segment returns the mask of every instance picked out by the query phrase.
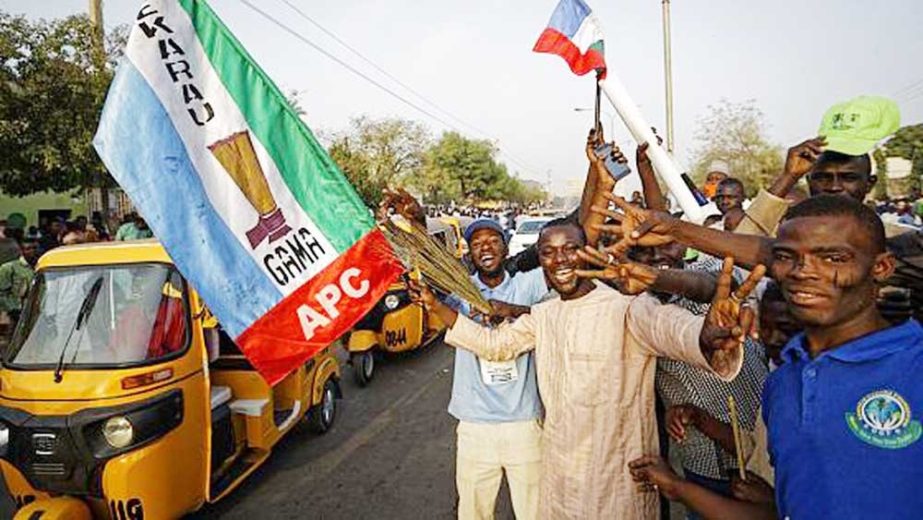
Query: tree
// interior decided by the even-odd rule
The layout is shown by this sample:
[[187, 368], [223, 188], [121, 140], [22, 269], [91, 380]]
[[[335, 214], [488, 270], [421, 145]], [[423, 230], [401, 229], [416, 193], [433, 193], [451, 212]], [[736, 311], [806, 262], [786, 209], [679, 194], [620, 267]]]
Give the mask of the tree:
[[735, 103], [722, 99], [718, 105], [709, 106], [709, 114], [698, 121], [699, 127], [694, 139], [700, 144], [693, 154], [693, 177], [700, 182], [705, 178], [710, 163], [715, 160], [723, 160], [729, 164], [732, 176], [744, 181], [749, 196], [753, 195], [762, 187], [767, 187], [781, 171], [783, 166], [782, 148], [771, 143], [765, 135], [764, 115], [756, 106], [755, 101], [751, 100], [741, 103]]
[[453, 201], [458, 202], [462, 200], [460, 183], [450, 171], [440, 166], [434, 158], [435, 145], [426, 151], [424, 166], [419, 174], [407, 180], [406, 185], [421, 194], [424, 202], [431, 204], [446, 204]]
[[[497, 148], [489, 141], [468, 139], [454, 130], [443, 134], [426, 154], [427, 166], [434, 180], [446, 182], [449, 190], [457, 189], [457, 196], [466, 201], [474, 201], [499, 198], [503, 196], [502, 184], [508, 175], [505, 165], [497, 162], [494, 157]], [[425, 194], [440, 188], [431, 186], [418, 186]]]
[[302, 92], [291, 88], [286, 96], [287, 101], [292, 108], [295, 113], [301, 118], [305, 118], [306, 114], [306, 111], [302, 105], [301, 100], [301, 96]]
[[430, 144], [430, 133], [421, 123], [395, 118], [376, 120], [363, 116], [351, 120], [350, 127], [346, 132], [333, 135], [329, 152], [369, 207], [376, 207], [381, 200], [383, 188], [404, 185], [406, 180], [420, 174], [423, 168], [425, 152]]
[[534, 181], [524, 181], [515, 176], [511, 177], [512, 183], [511, 190], [506, 200], [525, 206], [535, 203], [545, 202], [548, 196], [543, 187], [538, 183]]
[[[895, 133], [893, 137], [886, 142], [883, 148], [883, 157], [901, 157], [912, 162], [912, 173], [908, 180], [909, 184], [908, 189], [920, 188], [921, 177], [923, 177], [923, 124], [903, 126]], [[886, 184], [880, 181], [879, 184]]]
[[43, 190], [65, 191], [78, 187], [115, 186], [92, 147], [91, 141], [96, 129], [108, 86], [113, 76], [114, 64], [124, 45], [126, 31], [122, 28], [110, 35], [104, 47], [97, 44], [98, 33], [86, 16], [74, 16], [58, 20], [30, 22], [23, 17], [0, 12], [0, 151], [0, 189], [12, 195], [25, 195]]
[[369, 207], [375, 207], [380, 202], [383, 190], [388, 187], [406, 187], [421, 194], [424, 202], [429, 204], [472, 203], [489, 200], [502, 200], [526, 204], [544, 199], [544, 192], [526, 186], [516, 177], [509, 175], [506, 166], [495, 159], [496, 148], [490, 141], [469, 139], [454, 131], [446, 132], [434, 143], [423, 124], [400, 119], [371, 120], [365, 116], [351, 120], [350, 128], [345, 132], [329, 135], [325, 139], [330, 141], [329, 152]]

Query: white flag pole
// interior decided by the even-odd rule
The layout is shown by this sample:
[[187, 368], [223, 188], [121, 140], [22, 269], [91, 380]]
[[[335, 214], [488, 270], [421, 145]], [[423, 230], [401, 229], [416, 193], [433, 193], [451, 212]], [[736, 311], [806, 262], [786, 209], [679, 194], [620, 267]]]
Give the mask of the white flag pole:
[[696, 189], [691, 179], [667, 152], [659, 145], [651, 128], [621, 82], [610, 70], [607, 78], [599, 81], [599, 86], [606, 95], [638, 144], [649, 143], [647, 152], [657, 174], [666, 184], [669, 190], [676, 198], [684, 213], [685, 218], [696, 223], [702, 223], [707, 216], [717, 213], [717, 209]]

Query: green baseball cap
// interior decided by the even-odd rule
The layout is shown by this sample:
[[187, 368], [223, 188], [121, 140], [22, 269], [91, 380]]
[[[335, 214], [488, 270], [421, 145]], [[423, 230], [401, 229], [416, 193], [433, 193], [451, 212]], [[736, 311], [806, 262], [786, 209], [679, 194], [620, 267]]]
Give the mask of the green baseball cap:
[[880, 141], [896, 132], [900, 125], [900, 114], [897, 104], [890, 99], [874, 96], [862, 96], [834, 105], [824, 114], [818, 134], [825, 137], [827, 142], [826, 149], [854, 156], [864, 155], [872, 151]]
[[13, 229], [24, 229], [26, 225], [27, 221], [25, 216], [21, 213], [11, 213], [7, 218], [7, 227]]

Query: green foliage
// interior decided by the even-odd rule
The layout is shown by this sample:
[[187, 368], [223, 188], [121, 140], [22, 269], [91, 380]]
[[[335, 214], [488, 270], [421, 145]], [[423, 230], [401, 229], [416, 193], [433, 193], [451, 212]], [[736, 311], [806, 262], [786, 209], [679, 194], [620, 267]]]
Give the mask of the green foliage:
[[429, 145], [430, 139], [429, 133], [422, 124], [408, 120], [396, 119], [373, 120], [363, 116], [352, 120], [347, 131], [333, 136], [333, 141], [329, 149], [330, 155], [339, 165], [365, 202], [371, 207], [377, 207], [382, 197], [382, 192], [385, 187], [403, 185], [405, 179], [418, 175], [423, 168], [425, 152]]
[[[907, 188], [920, 188], [921, 177], [923, 177], [923, 124], [903, 126], [895, 133], [893, 137], [886, 142], [883, 148], [883, 157], [901, 157], [912, 162], [912, 172], [908, 181], [911, 185]], [[882, 181], [878, 184], [885, 184]]]
[[511, 195], [508, 200], [522, 205], [526, 205], [543, 202], [547, 200], [548, 196], [546, 192], [542, 186], [536, 182], [529, 183], [517, 180], [517, 187]]
[[456, 132], [446, 132], [427, 153], [427, 164], [429, 168], [439, 171], [442, 178], [448, 179], [450, 183], [457, 186], [457, 195], [464, 200], [479, 200], [502, 197], [504, 189], [504, 181], [508, 176], [505, 166], [494, 159], [495, 147], [488, 141], [468, 139]]
[[306, 115], [306, 111], [302, 105], [301, 100], [301, 92], [292, 88], [285, 97], [293, 110], [298, 116], [304, 118]]
[[12, 195], [24, 195], [47, 190], [60, 192], [79, 187], [114, 185], [91, 146], [108, 86], [113, 75], [113, 62], [118, 55], [125, 39], [125, 30], [118, 30], [104, 45], [87, 16], [74, 16], [58, 20], [31, 22], [22, 17], [0, 12], [0, 150], [0, 189]]
[[873, 187], [871, 193], [871, 197], [875, 200], [884, 200], [887, 196], [887, 187], [888, 185], [886, 172], [887, 168], [886, 157], [885, 151], [881, 148], [878, 148], [872, 151], [872, 158], [875, 163], [877, 174], [879, 179]]
[[751, 100], [741, 103], [735, 103], [723, 99], [718, 105], [709, 106], [709, 114], [698, 121], [699, 126], [695, 138], [700, 144], [693, 154], [693, 177], [699, 182], [704, 180], [710, 163], [715, 160], [723, 160], [729, 164], [732, 176], [744, 182], [749, 196], [755, 195], [759, 188], [768, 186], [782, 170], [784, 162], [781, 148], [771, 143], [765, 135], [764, 114], [755, 106], [755, 101]]
[[452, 201], [460, 203], [474, 203], [490, 200], [502, 200], [525, 204], [544, 199], [544, 192], [528, 187], [508, 172], [506, 166], [495, 159], [497, 149], [490, 141], [469, 139], [456, 132], [444, 132], [435, 143], [426, 128], [419, 123], [398, 119], [371, 120], [365, 116], [352, 120], [349, 131], [333, 136], [329, 152], [370, 207], [378, 206], [383, 188], [403, 186], [421, 194], [424, 202], [432, 204], [443, 204]]

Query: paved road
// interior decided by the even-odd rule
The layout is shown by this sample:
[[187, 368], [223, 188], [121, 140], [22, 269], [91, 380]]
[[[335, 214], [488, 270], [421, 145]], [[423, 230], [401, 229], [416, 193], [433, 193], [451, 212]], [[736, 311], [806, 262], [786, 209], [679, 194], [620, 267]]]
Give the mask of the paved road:
[[[421, 351], [389, 359], [377, 365], [375, 378], [368, 388], [360, 389], [353, 382], [351, 367], [343, 366], [344, 399], [340, 401], [337, 420], [333, 430], [323, 437], [296, 431], [279, 445], [266, 464], [226, 500], [197, 514], [196, 518], [244, 519], [258, 518], [391, 519], [414, 518], [455, 519], [454, 456], [454, 422], [445, 411], [451, 387], [452, 351], [441, 345], [434, 345]], [[513, 519], [508, 497], [502, 496], [499, 519]]]

